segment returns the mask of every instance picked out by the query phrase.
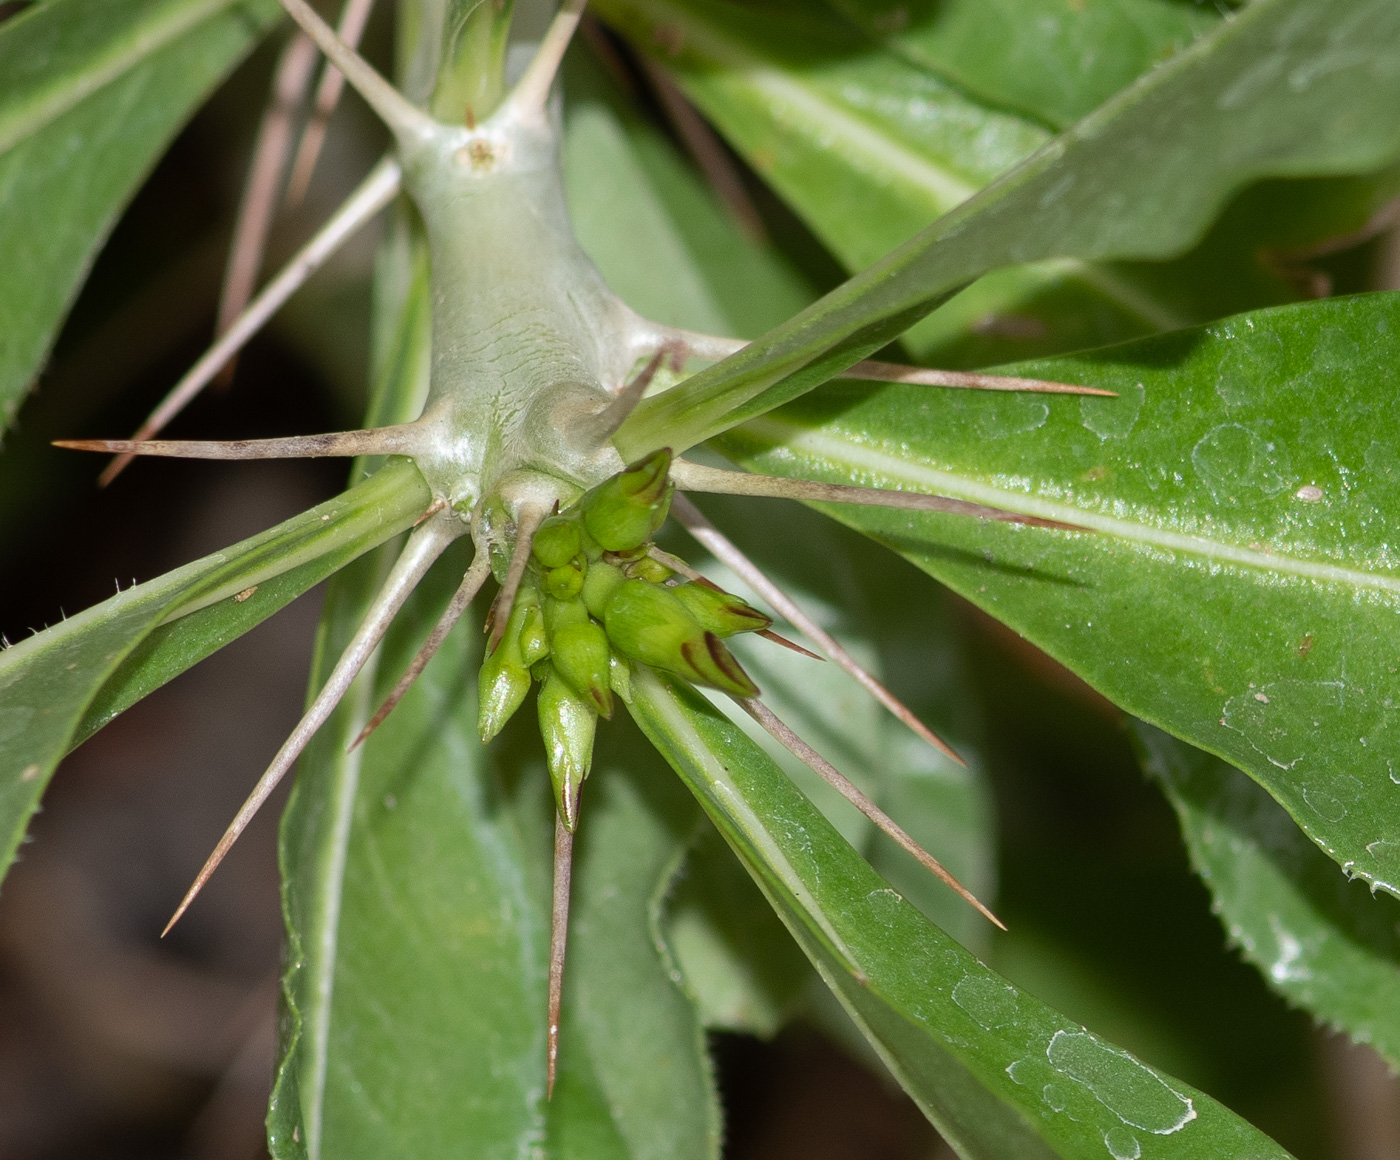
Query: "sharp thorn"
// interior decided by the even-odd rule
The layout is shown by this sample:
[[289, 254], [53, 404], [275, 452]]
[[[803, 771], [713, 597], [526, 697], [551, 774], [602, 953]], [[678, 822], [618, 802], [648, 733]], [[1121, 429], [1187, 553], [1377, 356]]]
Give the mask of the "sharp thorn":
[[840, 793], [885, 833], [961, 897], [1003, 931], [1007, 928], [995, 915], [932, 856], [858, 788], [759, 701], [755, 699], [737, 700], [741, 707], [766, 731]]
[[748, 496], [791, 499], [810, 502], [847, 503], [915, 511], [943, 513], [1058, 530], [1090, 531], [1081, 526], [949, 497], [912, 492], [790, 479], [708, 467], [678, 458], [673, 461], [671, 474], [678, 487], [689, 491]]
[[569, 44], [578, 26], [587, 0], [564, 0], [544, 35], [534, 57], [504, 103], [502, 112], [515, 119], [536, 119], [544, 116], [550, 90]]
[[547, 1038], [547, 1099], [551, 1100], [556, 1082], [563, 985], [569, 915], [574, 836], [561, 817], [556, 816], [554, 865], [548, 993]]
[[847, 379], [994, 391], [1065, 394], [1087, 396], [1118, 397], [1116, 392], [1100, 388], [1018, 377], [931, 369], [863, 359], [838, 376]]
[[487, 655], [494, 653], [509, 621], [517, 592], [529, 560], [533, 537], [547, 513], [544, 509], [532, 506], [522, 509], [517, 520], [517, 534], [506, 576], [487, 616], [486, 627], [489, 633]]
[[718, 591], [719, 587], [696, 570], [684, 560], [652, 544], [648, 546], [647, 556], [687, 579]]
[[357, 53], [342, 41], [331, 27], [303, 0], [278, 0], [284, 9], [356, 89], [390, 130], [401, 139], [429, 140], [441, 133], [441, 127], [429, 116], [406, 99], [382, 76]]
[[[293, 120], [299, 115], [317, 63], [317, 47], [306, 34], [298, 32], [283, 51], [275, 76], [271, 95], [261, 121], [238, 212], [217, 311], [215, 338], [222, 336], [244, 310], [253, 293], [262, 264], [291, 145]], [[234, 353], [216, 375], [220, 385], [231, 383], [236, 357]]]
[[210, 855], [162, 933], [163, 938], [193, 902], [236, 841], [322, 724], [328, 719], [374, 651], [400, 608], [435, 560], [456, 536], [456, 531], [439, 522], [412, 533], [404, 549], [321, 691], [268, 767]]
[[[399, 426], [357, 431], [257, 440], [199, 441], [165, 440], [54, 440], [51, 445], [65, 449], [111, 453], [129, 457], [146, 456], [216, 460], [246, 460], [411, 454], [420, 447], [420, 433], [411, 423]], [[110, 464], [99, 480], [106, 483], [115, 472]]]
[[395, 708], [442, 645], [461, 616], [480, 590], [490, 572], [489, 553], [484, 548], [478, 552], [455, 594], [427, 640], [408, 667], [393, 690], [346, 751], [351, 753], [370, 736]]
[[[395, 161], [385, 160], [373, 170], [333, 216], [260, 293], [172, 389], [132, 437], [137, 443], [152, 438], [212, 381], [217, 374], [283, 304], [348, 239], [396, 196], [401, 183], [401, 170]], [[99, 479], [103, 487], [114, 479], [133, 458], [127, 453], [110, 464]]]
[[827, 658], [819, 655], [769, 629], [759, 631], [756, 635], [761, 637], [810, 659], [825, 662]]
[[672, 513], [693, 536], [719, 560], [728, 566], [780, 615], [826, 652], [831, 659], [861, 685], [893, 715], [924, 741], [961, 766], [966, 764], [951, 746], [929, 728], [886, 687], [854, 659], [842, 645], [821, 627], [684, 496], [673, 498]]
[[577, 441], [590, 450], [602, 446], [615, 434], [642, 399], [663, 362], [671, 352], [669, 348], [664, 346], [655, 352], [643, 369], [599, 412], [591, 416], [580, 425]]
[[[1117, 397], [1117, 393], [1106, 389], [1028, 378], [926, 368], [863, 359], [835, 377], [839, 378], [998, 391], [1064, 394]], [[658, 340], [664, 337], [676, 342], [692, 357], [715, 362], [747, 346], [746, 340], [703, 334], [678, 328], [658, 327], [655, 332]]]
[[[328, 64], [322, 74], [313, 105], [313, 111], [304, 129], [291, 170], [284, 201], [287, 209], [296, 209], [304, 198], [321, 151], [330, 119], [338, 103], [344, 87], [344, 74], [332, 64]], [[350, 49], [357, 49], [373, 5], [373, 0], [346, 0], [336, 31], [342, 42]]]

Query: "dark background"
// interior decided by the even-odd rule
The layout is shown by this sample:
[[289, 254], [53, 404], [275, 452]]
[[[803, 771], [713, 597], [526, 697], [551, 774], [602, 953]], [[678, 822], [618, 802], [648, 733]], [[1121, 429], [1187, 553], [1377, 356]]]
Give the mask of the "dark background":
[[[275, 847], [276, 801], [256, 820], [188, 916], [164, 942], [157, 934], [256, 776], [300, 714], [320, 596], [314, 592], [135, 707], [64, 762], [0, 899], [0, 1160], [150, 1157], [246, 1160], [265, 1154], [261, 1121], [271, 1074], [280, 924]], [[966, 605], [956, 620], [974, 655], [976, 681], [998, 714], [988, 757], [1003, 835], [999, 910], [1017, 932], [1022, 981], [1050, 1002], [1211, 1091], [1308, 1160], [1400, 1160], [1400, 1093], [1374, 1054], [1310, 1027], [1227, 948], [1204, 889], [1189, 872], [1171, 811], [1138, 771], [1115, 710], [1053, 662]], [[124, 588], [263, 529], [339, 491], [345, 466], [335, 461], [224, 464], [139, 461], [109, 490], [93, 487], [101, 459], [48, 448], [50, 438], [122, 434], [132, 429], [207, 343], [242, 174], [276, 48], [260, 49], [179, 138], [113, 233], [0, 462], [0, 630], [10, 642]], [[907, 1098], [801, 1025], [766, 1043], [737, 1035], [715, 1037], [732, 1157], [891, 1160], [948, 1154]], [[171, 434], [212, 438], [313, 432], [355, 425], [363, 390], [373, 229], [318, 278], [242, 358], [233, 389], [207, 395], [176, 422]], [[278, 224], [268, 263], [284, 258], [370, 165], [381, 144], [377, 131], [353, 99], [340, 114], [307, 208]], [[1393, 238], [1331, 260], [1339, 289], [1400, 283], [1400, 247]], [[370, 54], [385, 51], [385, 28], [370, 33]], [[800, 236], [789, 220], [774, 235]]]

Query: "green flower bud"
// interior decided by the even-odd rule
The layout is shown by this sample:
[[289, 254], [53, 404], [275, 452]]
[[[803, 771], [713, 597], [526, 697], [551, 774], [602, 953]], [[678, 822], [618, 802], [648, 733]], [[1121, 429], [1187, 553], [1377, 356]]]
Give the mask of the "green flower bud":
[[672, 672], [696, 684], [707, 685], [743, 698], [757, 696], [757, 688], [714, 632], [705, 631], [671, 591], [642, 580], [628, 580], [617, 589], [605, 609], [604, 619], [609, 641], [620, 653], [646, 664]]
[[598, 619], [602, 619], [608, 602], [625, 579], [623, 572], [618, 568], [604, 561], [595, 562], [586, 572], [581, 596], [588, 612]]
[[582, 556], [577, 556], [560, 566], [552, 568], [544, 575], [544, 589], [557, 600], [570, 600], [579, 595], [583, 587], [585, 576], [585, 565]]
[[523, 629], [531, 612], [539, 613], [538, 600], [534, 593], [523, 588], [518, 595], [505, 631], [497, 648], [483, 663], [479, 677], [479, 731], [483, 743], [488, 742], [498, 734], [522, 703], [531, 685], [530, 669], [523, 656], [520, 643]]
[[545, 627], [552, 641], [556, 634], [565, 626], [575, 624], [589, 622], [589, 612], [580, 599], [560, 600], [548, 596], [544, 602]]
[[646, 542], [665, 519], [672, 491], [668, 473], [671, 460], [670, 449], [661, 449], [585, 493], [580, 503], [584, 524], [591, 537], [606, 550], [623, 551], [637, 548]]
[[550, 648], [543, 611], [538, 604], [532, 603], [525, 613], [523, 624], [519, 637], [519, 647], [524, 664], [528, 667], [548, 656]]
[[557, 568], [567, 564], [579, 553], [582, 546], [582, 539], [577, 519], [556, 515], [544, 521], [536, 533], [532, 545], [532, 553], [546, 569]]
[[660, 584], [671, 578], [673, 572], [664, 565], [649, 556], [644, 556], [631, 562], [624, 567], [623, 571], [628, 578], [642, 579], [655, 584]]
[[[537, 700], [538, 716], [559, 815], [568, 831], [573, 832], [577, 825], [580, 788], [590, 769], [596, 727], [597, 715], [590, 703], [578, 695], [558, 673], [551, 668], [546, 672]], [[543, 667], [551, 662], [541, 662]]]
[[743, 632], [763, 631], [770, 628], [772, 620], [737, 596], [698, 582], [691, 582], [670, 590], [703, 628], [723, 638]]
[[609, 673], [611, 652], [606, 634], [601, 626], [591, 620], [564, 626], [552, 637], [552, 663], [557, 674], [566, 680], [576, 692], [587, 699], [601, 716], [610, 720], [613, 712], [612, 694], [609, 682]]

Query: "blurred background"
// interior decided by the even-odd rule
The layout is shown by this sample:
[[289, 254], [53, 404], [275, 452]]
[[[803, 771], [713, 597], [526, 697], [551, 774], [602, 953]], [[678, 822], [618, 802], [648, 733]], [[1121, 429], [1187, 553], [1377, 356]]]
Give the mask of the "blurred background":
[[[271, 1074], [281, 927], [275, 845], [276, 801], [260, 815], [188, 916], [164, 942], [158, 932], [257, 775], [300, 714], [318, 608], [314, 592], [141, 703], [75, 752], [59, 771], [0, 898], [0, 1160], [151, 1157], [250, 1160], [265, 1154], [262, 1120]], [[1002, 835], [998, 909], [1014, 932], [996, 945], [996, 969], [1093, 1029], [1223, 1100], [1306, 1160], [1400, 1160], [1400, 1089], [1374, 1054], [1311, 1026], [1228, 949], [1205, 890], [1190, 872], [1171, 810], [1138, 769], [1117, 710], [1014, 634], [949, 596], [982, 695], [996, 713], [987, 756]], [[0, 461], [0, 632], [11, 642], [132, 584], [257, 532], [337, 492], [345, 479], [338, 461], [244, 464], [138, 463], [107, 491], [93, 485], [101, 460], [47, 447], [58, 436], [119, 435], [132, 429], [207, 344], [243, 175], [279, 46], [269, 44], [238, 70], [175, 142], [108, 242]], [[733, 1159], [891, 1160], [951, 1155], [897, 1088], [801, 1024], [767, 1042], [732, 1034], [714, 1038]], [[318, 275], [241, 358], [233, 388], [209, 393], [171, 427], [173, 436], [272, 436], [354, 426], [363, 403], [374, 229], [367, 230]], [[339, 111], [307, 202], [275, 225], [267, 268], [285, 259], [373, 163], [384, 143], [379, 129], [353, 97]], [[1338, 292], [1400, 286], [1400, 236], [1391, 233], [1319, 260], [1320, 287]], [[836, 278], [835, 265], [730, 156], [774, 236], [796, 240], [817, 280]], [[390, 27], [381, 11], [366, 37], [370, 57], [387, 59]]]

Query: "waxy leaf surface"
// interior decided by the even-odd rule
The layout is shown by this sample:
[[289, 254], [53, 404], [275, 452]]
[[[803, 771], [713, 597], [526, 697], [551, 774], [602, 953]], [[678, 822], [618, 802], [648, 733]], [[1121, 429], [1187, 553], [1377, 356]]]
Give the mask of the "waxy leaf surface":
[[1178, 815], [1193, 865], [1208, 887], [1231, 940], [1279, 993], [1318, 1019], [1375, 1048], [1395, 1067], [1400, 1055], [1400, 905], [1383, 893], [1371, 895], [1362, 883], [1349, 881], [1299, 830], [1289, 817], [1260, 787], [1222, 761], [1139, 722], [1136, 728], [1145, 768], [1159, 780]]
[[1265, 786], [1322, 848], [1350, 872], [1400, 894], [1400, 803], [1393, 723], [1399, 581], [1393, 516], [1400, 501], [1400, 434], [1388, 398], [1400, 345], [1400, 294], [1377, 294], [1258, 312], [1206, 328], [1017, 368], [1017, 373], [1096, 384], [1119, 392], [1118, 399], [1012, 398], [915, 388], [829, 388], [725, 437], [724, 450], [755, 470], [949, 494], [1083, 526], [1078, 533], [846, 507], [838, 517], [876, 536], [1044, 648], [1124, 708], [1236, 764]]
[[1400, 10], [1385, 0], [1341, 0], [1324, 8], [1306, 0], [1260, 0], [1199, 40], [912, 239], [788, 322], [675, 390], [644, 402], [616, 437], [626, 459], [659, 446], [685, 447], [799, 394], [897, 336], [957, 290], [991, 269], [1051, 259], [1168, 258], [1195, 243], [1230, 194], [1260, 177], [1372, 172], [1400, 155], [1400, 123], [1392, 113], [1400, 98]]
[[766, 756], [707, 701], [646, 671], [635, 674], [630, 709], [746, 865], [812, 961], [913, 1098], [964, 1157], [995, 1158], [1118, 1156], [1252, 1158], [1287, 1155], [1279, 1147], [1212, 1099], [1156, 1072], [1010, 985], [916, 911], [885, 883]]
[[1172, 0], [1114, 0], [1110, 3], [1066, 4], [1058, 0], [825, 0], [826, 4], [904, 57], [949, 79], [993, 105], [1013, 108], [1058, 128], [1072, 123], [1216, 24], [1221, 14], [1212, 5], [1179, 3]]
[[[276, 610], [332, 570], [410, 525], [429, 503], [426, 487], [414, 467], [401, 461], [353, 490], [251, 539], [124, 592], [0, 652], [0, 867], [7, 868], [40, 796], [61, 756], [120, 710]], [[268, 592], [249, 591], [270, 582]]]
[[0, 280], [0, 430], [11, 421], [40, 366], [89, 266], [121, 210], [184, 121], [281, 12], [274, 0], [108, 0], [96, 5], [78, 0], [50, 0], [0, 24], [0, 250], [8, 276]]

